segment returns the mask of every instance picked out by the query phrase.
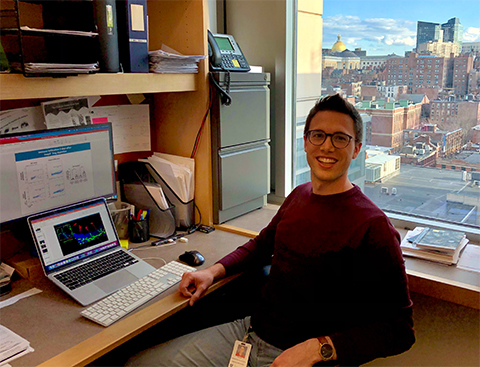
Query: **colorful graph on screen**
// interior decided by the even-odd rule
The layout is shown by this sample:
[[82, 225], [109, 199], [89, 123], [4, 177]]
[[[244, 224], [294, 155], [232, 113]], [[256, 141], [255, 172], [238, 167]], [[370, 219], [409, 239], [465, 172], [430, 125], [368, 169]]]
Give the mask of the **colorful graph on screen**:
[[108, 237], [99, 212], [85, 217], [60, 224], [55, 226], [54, 228], [64, 256], [87, 248], [103, 242], [107, 241]]

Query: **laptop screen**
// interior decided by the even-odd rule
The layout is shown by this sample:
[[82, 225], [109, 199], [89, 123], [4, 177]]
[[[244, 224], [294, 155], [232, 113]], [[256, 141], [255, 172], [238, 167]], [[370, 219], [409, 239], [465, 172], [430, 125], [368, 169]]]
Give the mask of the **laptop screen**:
[[54, 210], [33, 216], [28, 219], [31, 232], [35, 240], [38, 253], [47, 274], [104, 251], [120, 245], [106, 203], [105, 199], [97, 199]]

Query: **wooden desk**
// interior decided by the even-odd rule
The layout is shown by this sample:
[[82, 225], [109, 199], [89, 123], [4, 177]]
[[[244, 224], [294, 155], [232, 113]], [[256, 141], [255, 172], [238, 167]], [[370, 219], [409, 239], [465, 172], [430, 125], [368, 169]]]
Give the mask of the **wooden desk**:
[[[31, 342], [35, 352], [13, 361], [11, 366], [85, 366], [154, 325], [169, 317], [187, 306], [187, 301], [178, 294], [175, 288], [169, 290], [120, 321], [107, 328], [102, 327], [80, 316], [83, 307], [67, 296], [58, 288], [44, 278], [34, 285], [44, 292], [18, 302], [1, 310], [1, 323]], [[453, 267], [449, 267], [414, 259], [407, 259], [407, 271], [412, 291], [432, 296], [471, 307], [480, 308], [480, 278], [478, 274], [459, 270]], [[196, 249], [206, 256], [206, 263], [198, 269], [206, 268], [231, 251], [256, 235], [256, 231], [246, 230], [226, 225], [219, 225], [217, 230], [209, 234], [195, 233], [189, 237], [189, 243], [161, 248], [156, 247], [134, 251], [140, 256], [156, 267], [163, 265], [162, 257], [167, 262], [175, 259], [184, 251]], [[13, 283], [14, 291], [8, 296], [12, 296], [28, 289], [31, 285], [25, 279]], [[209, 292], [219, 288], [234, 278], [230, 277], [217, 282]]]
[[[15, 304], [1, 309], [1, 324], [22, 336], [30, 342], [35, 351], [11, 362], [11, 366], [82, 366], [87, 365], [106, 353], [187, 306], [187, 300], [179, 295], [175, 286], [121, 320], [107, 328], [98, 325], [82, 317], [80, 313], [84, 308], [44, 277], [32, 284], [22, 279], [13, 282], [13, 290], [9, 295], [2, 297], [2, 301], [22, 292], [34, 286], [42, 290], [39, 294], [20, 300]], [[207, 235], [198, 232], [188, 236], [189, 242], [166, 247], [150, 247], [133, 252], [158, 268], [164, 264], [161, 258], [168, 262], [176, 259], [184, 251], [196, 249], [205, 256], [207, 262], [198, 269], [206, 268], [231, 251], [246, 242], [246, 237], [222, 231], [215, 231]], [[209, 292], [214, 290], [234, 278], [230, 277], [217, 282]]]

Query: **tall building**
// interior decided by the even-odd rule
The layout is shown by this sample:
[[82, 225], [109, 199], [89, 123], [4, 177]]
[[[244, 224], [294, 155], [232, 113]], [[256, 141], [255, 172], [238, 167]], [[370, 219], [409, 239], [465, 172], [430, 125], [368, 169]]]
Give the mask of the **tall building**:
[[429, 22], [419, 21], [417, 23], [417, 42], [416, 47], [418, 48], [422, 43], [426, 43], [430, 41], [434, 42], [439, 41], [448, 42], [452, 42], [458, 44], [459, 48], [461, 49], [463, 38], [463, 26], [460, 22], [459, 18], [454, 17], [454, 18], [449, 19], [447, 23], [442, 24]]
[[452, 42], [458, 45], [461, 49], [463, 38], [463, 26], [460, 22], [459, 18], [454, 17], [448, 20], [448, 22], [441, 25], [442, 30], [444, 31], [443, 36], [443, 42]]
[[418, 48], [420, 44], [426, 43], [429, 41], [434, 41], [443, 40], [443, 33], [440, 24], [436, 23], [427, 22], [421, 21], [417, 21], [417, 42], [416, 47]]

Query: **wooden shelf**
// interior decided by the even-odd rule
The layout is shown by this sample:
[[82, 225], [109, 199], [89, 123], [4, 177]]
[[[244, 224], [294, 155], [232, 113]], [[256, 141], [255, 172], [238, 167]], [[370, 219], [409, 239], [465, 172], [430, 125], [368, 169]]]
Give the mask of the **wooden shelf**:
[[193, 91], [197, 90], [197, 74], [170, 74], [138, 73], [114, 74], [101, 73], [97, 74], [72, 76], [59, 78], [47, 77], [26, 77], [21, 74], [0, 74], [0, 100], [12, 100], [46, 98], [55, 98], [97, 95], [111, 95], [128, 94], [149, 93], [180, 92]]

